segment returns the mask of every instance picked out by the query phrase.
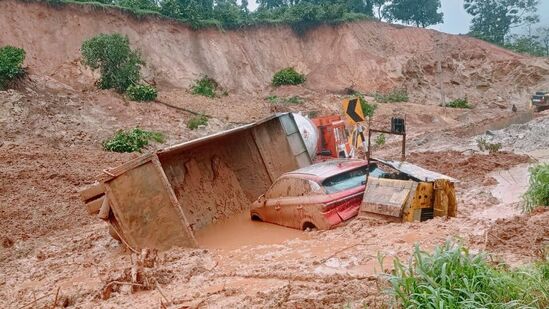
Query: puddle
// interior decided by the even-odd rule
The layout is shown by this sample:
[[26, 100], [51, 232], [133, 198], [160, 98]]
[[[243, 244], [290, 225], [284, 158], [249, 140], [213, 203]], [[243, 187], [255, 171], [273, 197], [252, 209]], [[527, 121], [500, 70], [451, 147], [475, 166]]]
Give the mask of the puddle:
[[504, 204], [508, 204], [520, 202], [523, 194], [527, 191], [528, 185], [528, 177], [529, 175], [528, 170], [529, 164], [522, 164], [507, 170], [499, 170], [489, 174], [499, 182], [491, 191], [492, 195], [500, 200]]
[[268, 223], [253, 221], [250, 218], [248, 211], [219, 222], [209, 225], [195, 233], [198, 243], [201, 248], [216, 249], [236, 249], [245, 246], [253, 245], [280, 244], [288, 240], [295, 239], [309, 239], [309, 237], [305, 232]]

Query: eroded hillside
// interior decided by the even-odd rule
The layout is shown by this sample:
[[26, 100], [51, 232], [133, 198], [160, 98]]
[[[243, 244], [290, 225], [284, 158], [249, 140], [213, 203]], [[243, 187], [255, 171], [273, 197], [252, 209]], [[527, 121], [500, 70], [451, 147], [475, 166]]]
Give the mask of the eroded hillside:
[[147, 79], [165, 88], [188, 88], [199, 75], [206, 74], [214, 78], [232, 93], [257, 93], [267, 91], [273, 73], [284, 67], [293, 66], [308, 75], [305, 87], [317, 91], [340, 92], [349, 87], [366, 92], [389, 90], [395, 88], [407, 88], [415, 100], [439, 103], [441, 94], [440, 85], [442, 80], [445, 97], [452, 98], [468, 96], [473, 102], [501, 102], [511, 100], [516, 104], [523, 104], [531, 87], [546, 82], [549, 66], [546, 60], [520, 56], [473, 38], [445, 34], [436, 31], [397, 26], [378, 22], [360, 22], [316, 28], [301, 38], [288, 27], [262, 27], [232, 31], [222, 31], [215, 29], [195, 31], [180, 23], [150, 17], [136, 18], [118, 11], [98, 9], [91, 6], [65, 5], [61, 10], [42, 4], [0, 0], [0, 44], [10, 44], [22, 47], [29, 53], [27, 63], [34, 73], [45, 74], [74, 87], [89, 87], [93, 76], [79, 65], [80, 54], [79, 49], [83, 41], [99, 33], [119, 32], [128, 35], [133, 45], [141, 50], [148, 67]]

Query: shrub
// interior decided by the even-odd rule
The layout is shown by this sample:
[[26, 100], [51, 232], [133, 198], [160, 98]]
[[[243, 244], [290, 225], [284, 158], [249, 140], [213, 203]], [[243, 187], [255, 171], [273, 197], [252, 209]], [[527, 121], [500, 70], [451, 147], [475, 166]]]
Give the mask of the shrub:
[[377, 109], [377, 105], [373, 104], [371, 104], [367, 101], [362, 93], [358, 92], [354, 92], [354, 96], [358, 97], [360, 102], [362, 111], [365, 117], [371, 118], [374, 114], [376, 109]]
[[119, 152], [140, 152], [144, 147], [148, 146], [151, 141], [161, 143], [165, 142], [165, 137], [162, 133], [142, 130], [138, 128], [134, 128], [134, 129], [126, 131], [119, 131], [110, 139], [103, 142], [103, 148], [108, 151]]
[[113, 88], [120, 92], [124, 92], [129, 86], [138, 83], [140, 79], [140, 66], [145, 63], [141, 59], [138, 53], [130, 48], [128, 37], [116, 34], [100, 34], [86, 41], [82, 45], [81, 49], [84, 64], [94, 69], [99, 69], [101, 73], [101, 78], [99, 82], [99, 87], [103, 89], [108, 89]]
[[524, 201], [523, 206], [523, 212], [529, 212], [540, 206], [549, 207], [549, 164], [545, 163], [546, 164], [539, 164], [530, 168], [529, 171], [530, 174], [529, 179], [529, 187], [527, 191], [523, 197]]
[[416, 246], [409, 267], [404, 266], [397, 258], [394, 262], [394, 274], [389, 276], [390, 290], [396, 301], [398, 307], [409, 308], [545, 308], [549, 305], [549, 262], [531, 265], [515, 270], [507, 270], [503, 267], [494, 267], [489, 264], [483, 254], [472, 255], [466, 247], [447, 242], [444, 246], [436, 248], [432, 254], [422, 251]]
[[204, 115], [200, 115], [190, 119], [187, 125], [188, 128], [192, 130], [194, 130], [198, 128], [200, 126], [204, 125], [204, 126], [208, 124], [208, 117]]
[[126, 93], [131, 100], [136, 101], [151, 101], [156, 99], [157, 95], [157, 91], [154, 87], [150, 85], [140, 84], [134, 84], [136, 85], [132, 85], [127, 88]]
[[487, 141], [483, 138], [482, 137], [477, 139], [477, 145], [480, 151], [487, 151], [491, 154], [497, 153], [502, 147], [502, 144], [500, 143], [491, 143]]
[[11, 46], [5, 46], [0, 49], [0, 90], [5, 88], [9, 82], [25, 73], [22, 67], [23, 62], [25, 58], [25, 53], [24, 49], [18, 48]]
[[375, 144], [378, 146], [381, 146], [385, 145], [386, 141], [386, 138], [384, 134], [382, 133], [378, 135], [375, 140]]
[[272, 79], [272, 86], [291, 85], [296, 85], [304, 83], [306, 79], [304, 75], [299, 73], [293, 68], [289, 67], [281, 70], [275, 73]]
[[446, 106], [452, 108], [459, 108], [470, 109], [473, 107], [467, 102], [469, 101], [465, 98], [459, 98], [461, 99], [456, 99], [448, 103]]
[[197, 80], [195, 82], [191, 89], [192, 94], [205, 96], [208, 97], [212, 98], [216, 96], [216, 89], [218, 88], [218, 84], [214, 79], [209, 77], [205, 74], [204, 76]]
[[410, 99], [409, 98], [407, 91], [404, 89], [399, 89], [391, 91], [385, 94], [375, 93], [374, 96], [375, 101], [379, 102], [380, 103], [393, 103], [406, 102]]

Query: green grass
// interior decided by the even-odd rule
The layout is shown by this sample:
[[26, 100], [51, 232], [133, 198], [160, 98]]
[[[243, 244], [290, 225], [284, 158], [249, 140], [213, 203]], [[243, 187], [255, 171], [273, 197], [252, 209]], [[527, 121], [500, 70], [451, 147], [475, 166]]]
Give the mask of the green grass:
[[369, 117], [369, 118], [373, 117], [374, 114], [376, 109], [377, 109], [377, 105], [369, 103], [365, 98], [364, 94], [360, 92], [356, 91], [354, 91], [352, 95], [353, 96], [358, 97], [360, 101], [362, 111], [365, 117]]
[[293, 96], [284, 98], [276, 96], [277, 95], [273, 95], [266, 97], [266, 100], [272, 104], [278, 104], [297, 105], [301, 104], [304, 102], [302, 98], [298, 96]]
[[407, 102], [409, 101], [409, 97], [407, 91], [404, 89], [397, 89], [386, 93], [376, 93], [373, 95], [376, 102], [383, 103], [394, 103]]
[[142, 149], [147, 146], [152, 142], [165, 143], [165, 137], [162, 133], [144, 130], [137, 128], [129, 130], [125, 131], [118, 131], [112, 138], [107, 140], [103, 142], [103, 148], [108, 151], [119, 152], [141, 152]]
[[477, 145], [480, 151], [487, 151], [491, 154], [497, 153], [502, 148], [502, 144], [500, 143], [491, 143], [487, 141], [486, 140], [485, 138], [481, 137], [477, 139]]
[[530, 212], [534, 209], [540, 206], [549, 207], [549, 164], [545, 163], [546, 164], [539, 164], [534, 166], [529, 169], [530, 176], [529, 177], [529, 186], [527, 191], [523, 197], [524, 202], [522, 207], [524, 212]]
[[192, 118], [191, 118], [187, 124], [187, 127], [192, 130], [194, 130], [198, 128], [200, 126], [204, 125], [204, 126], [208, 124], [208, 117], [204, 115], [200, 115]]
[[152, 101], [156, 99], [157, 95], [157, 91], [153, 86], [144, 84], [134, 84], [136, 85], [131, 85], [126, 89], [126, 93], [129, 98], [134, 101]]
[[470, 109], [473, 107], [467, 102], [469, 101], [465, 98], [459, 98], [461, 99], [456, 99], [448, 103], [446, 106], [452, 108], [457, 108]]
[[409, 308], [547, 308], [549, 304], [549, 262], [545, 261], [511, 270], [505, 267], [491, 265], [484, 254], [474, 254], [461, 245], [448, 242], [444, 245], [436, 248], [433, 253], [422, 251], [417, 245], [414, 251], [409, 266], [404, 265], [398, 258], [394, 262], [394, 272], [388, 278], [391, 286], [389, 291], [396, 303], [396, 307]]
[[196, 80], [194, 84], [191, 88], [191, 92], [192, 94], [204, 96], [212, 98], [216, 97], [216, 91], [218, 87], [218, 83], [212, 78], [211, 78], [206, 75], [205, 75], [200, 78]]
[[386, 138], [384, 134], [382, 133], [378, 135], [375, 140], [375, 144], [378, 146], [381, 146], [385, 145], [386, 141]]

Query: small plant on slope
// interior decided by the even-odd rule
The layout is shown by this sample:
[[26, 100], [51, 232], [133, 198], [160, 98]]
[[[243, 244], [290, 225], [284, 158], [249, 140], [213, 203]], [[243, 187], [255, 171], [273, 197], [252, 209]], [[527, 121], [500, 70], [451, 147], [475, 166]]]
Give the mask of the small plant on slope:
[[523, 208], [523, 212], [529, 212], [536, 208], [540, 206], [549, 207], [549, 164], [545, 163], [546, 164], [539, 164], [530, 168], [529, 171], [530, 174], [529, 179], [529, 185], [528, 189], [523, 198], [524, 199]]
[[371, 104], [366, 100], [364, 96], [361, 92], [355, 91], [353, 95], [359, 98], [360, 103], [362, 111], [365, 117], [371, 118], [374, 114], [376, 109], [377, 109], [377, 105], [373, 104]]
[[212, 78], [211, 78], [206, 75], [205, 75], [200, 78], [201, 79], [196, 80], [194, 85], [192, 86], [191, 90], [192, 94], [205, 96], [208, 97], [212, 98], [216, 96], [216, 91], [218, 87], [218, 83]]
[[391, 91], [385, 94], [376, 93], [374, 96], [375, 101], [381, 103], [393, 103], [406, 102], [410, 99], [409, 98], [407, 91], [404, 89], [399, 89]]
[[297, 72], [294, 68], [291, 67], [280, 70], [273, 75], [272, 81], [272, 85], [274, 86], [289, 85], [296, 85], [304, 83], [306, 79], [304, 75]]
[[103, 142], [103, 148], [108, 151], [119, 152], [139, 152], [145, 147], [149, 145], [151, 141], [161, 143], [165, 142], [165, 137], [162, 133], [150, 131], [143, 130], [138, 128], [134, 128], [134, 129], [126, 131], [119, 131], [110, 139]]
[[547, 308], [549, 304], [549, 262], [546, 261], [514, 270], [508, 270], [503, 267], [495, 267], [489, 264], [483, 254], [473, 254], [465, 247], [447, 242], [444, 246], [436, 248], [432, 254], [421, 250], [416, 246], [409, 266], [405, 266], [398, 258], [394, 262], [394, 273], [388, 277], [391, 285], [390, 292], [394, 297], [398, 307], [409, 308]]
[[24, 74], [24, 70], [22, 67], [23, 62], [25, 58], [25, 50], [11, 46], [5, 46], [0, 49], [0, 90], [4, 89], [10, 81]]
[[208, 117], [204, 115], [199, 115], [201, 116], [197, 116], [190, 119], [187, 125], [188, 128], [192, 130], [194, 130], [198, 128], [200, 126], [204, 125], [204, 126], [208, 124]]
[[386, 138], [384, 134], [382, 133], [378, 135], [375, 140], [375, 144], [378, 146], [381, 146], [385, 145], [386, 141]]
[[134, 84], [136, 85], [132, 85], [127, 88], [126, 93], [131, 100], [136, 101], [151, 101], [156, 99], [157, 95], [157, 91], [153, 86], [142, 84]]
[[445, 106], [452, 108], [457, 108], [470, 109], [473, 107], [467, 102], [469, 101], [465, 98], [462, 98], [451, 101]]

